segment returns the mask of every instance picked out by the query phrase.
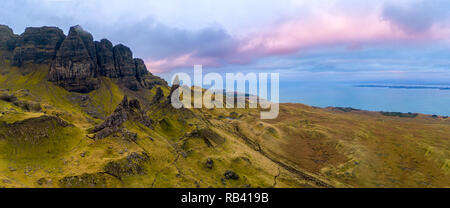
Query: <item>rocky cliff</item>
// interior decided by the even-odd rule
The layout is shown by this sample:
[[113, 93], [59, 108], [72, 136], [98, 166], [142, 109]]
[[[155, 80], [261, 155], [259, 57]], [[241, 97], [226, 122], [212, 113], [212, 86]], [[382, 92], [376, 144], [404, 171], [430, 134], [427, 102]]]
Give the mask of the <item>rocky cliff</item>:
[[94, 41], [93, 36], [80, 26], [71, 27], [66, 37], [61, 29], [54, 27], [31, 27], [26, 29], [24, 33], [19, 36], [14, 34], [11, 28], [0, 25], [0, 61], [7, 60], [11, 60], [11, 64], [20, 68], [28, 64], [49, 64], [49, 81], [53, 82], [69, 91], [83, 93], [87, 93], [98, 88], [100, 81], [99, 77], [108, 77], [116, 80], [123, 86], [135, 91], [145, 88], [150, 89], [156, 84], [165, 84], [165, 81], [149, 73], [142, 59], [134, 58], [131, 50], [126, 46], [119, 44], [115, 46], [108, 40]]
[[113, 45], [110, 41], [106, 39], [102, 39], [100, 42], [96, 41], [95, 44], [96, 48], [97, 58], [99, 69], [99, 74], [103, 76], [110, 77], [118, 77], [119, 73], [116, 70], [115, 65], [115, 61], [113, 51]]
[[[62, 43], [51, 66], [49, 76], [50, 76], [49, 80], [56, 83], [61, 86], [70, 91], [73, 91], [85, 93], [98, 88], [98, 80], [96, 79], [97, 63], [93, 60], [95, 49], [92, 36], [83, 30], [79, 26], [70, 28], [69, 34]], [[95, 59], [96, 61], [96, 54]]]
[[13, 60], [12, 64], [20, 67], [26, 64], [34, 63], [35, 64], [49, 64], [53, 60], [55, 56], [57, 51], [65, 37], [64, 33], [61, 29], [54, 27], [31, 27], [26, 29], [24, 33], [19, 36], [16, 42], [14, 51]]
[[15, 42], [17, 37], [13, 32], [13, 30], [7, 26], [3, 25], [0, 25], [0, 51], [11, 51], [13, 50], [15, 46]]
[[14, 34], [12, 29], [7, 26], [1, 25], [0, 26], [0, 63], [2, 63], [7, 60], [11, 60], [12, 58], [12, 52], [14, 49], [16, 43], [17, 37], [18, 36]]

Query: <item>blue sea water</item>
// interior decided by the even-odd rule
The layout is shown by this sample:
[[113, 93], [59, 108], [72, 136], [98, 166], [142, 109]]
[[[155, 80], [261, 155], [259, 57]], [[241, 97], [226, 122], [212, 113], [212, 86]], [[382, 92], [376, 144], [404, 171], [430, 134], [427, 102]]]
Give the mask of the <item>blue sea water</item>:
[[434, 88], [416, 88], [401, 88], [410, 86], [401, 84], [402, 87], [393, 88], [385, 87], [391, 85], [378, 85], [381, 87], [357, 87], [358, 83], [347, 84], [339, 83], [308, 83], [282, 82], [280, 85], [280, 102], [286, 102], [301, 103], [313, 106], [322, 107], [350, 107], [364, 110], [394, 112], [409, 112], [416, 113], [433, 114], [445, 116], [450, 116], [450, 90], [443, 90], [438, 87]]

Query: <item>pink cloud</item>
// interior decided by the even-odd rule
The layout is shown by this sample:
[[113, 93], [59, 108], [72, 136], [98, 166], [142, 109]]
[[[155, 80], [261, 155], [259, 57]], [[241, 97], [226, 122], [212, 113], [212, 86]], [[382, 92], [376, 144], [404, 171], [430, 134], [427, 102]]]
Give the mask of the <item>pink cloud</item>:
[[437, 40], [447, 40], [450, 35], [450, 28], [443, 26], [436, 25], [424, 32], [413, 32], [405, 30], [391, 22], [386, 20], [376, 13], [368, 14], [361, 16], [342, 14], [324, 13], [320, 13], [305, 19], [288, 20], [277, 25], [260, 29], [247, 35], [243, 38], [235, 40], [237, 46], [232, 50], [226, 54], [221, 54], [216, 56], [200, 57], [193, 52], [179, 56], [157, 60], [148, 60], [146, 63], [149, 69], [157, 73], [166, 72], [176, 68], [185, 67], [193, 67], [194, 63], [212, 67], [221, 66], [221, 64], [247, 64], [256, 59], [270, 56], [287, 55], [311, 48], [338, 45], [345, 46], [350, 50], [357, 50], [366, 45], [380, 44], [396, 42], [401, 42], [407, 44]]
[[217, 66], [219, 65], [216, 60], [212, 58], [202, 57], [195, 57], [192, 53], [188, 53], [179, 56], [161, 59], [155, 60], [146, 60], [145, 63], [149, 71], [153, 73], [161, 73], [169, 71], [176, 68], [192, 67], [197, 64], [200, 64], [204, 66], [208, 66], [212, 67]]
[[373, 43], [391, 41], [419, 41], [428, 39], [431, 34], [419, 34], [409, 33], [402, 30], [388, 22], [382, 19], [376, 14], [364, 16], [350, 16], [342, 15], [322, 14], [312, 19], [287, 21], [278, 26], [267, 28], [259, 32], [248, 37], [247, 41], [238, 50], [243, 53], [255, 53], [263, 55], [276, 55], [290, 53], [299, 51], [300, 49], [321, 46], [336, 44], [344, 44], [354, 49], [359, 47], [365, 43]]

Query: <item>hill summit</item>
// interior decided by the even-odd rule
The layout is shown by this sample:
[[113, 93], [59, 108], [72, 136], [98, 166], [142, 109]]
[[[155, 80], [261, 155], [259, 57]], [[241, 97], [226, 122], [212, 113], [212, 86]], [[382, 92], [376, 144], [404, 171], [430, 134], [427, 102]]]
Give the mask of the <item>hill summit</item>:
[[[136, 91], [140, 88], [151, 88], [155, 83], [155, 81], [147, 69], [143, 60], [139, 58], [134, 58], [130, 48], [121, 44], [114, 45], [108, 40], [94, 41], [92, 35], [78, 25], [70, 28], [67, 37], [60, 28], [54, 27], [28, 27], [22, 35], [15, 35], [10, 27], [4, 26], [0, 26], [0, 51], [5, 55], [1, 56], [3, 60], [11, 60], [12, 65], [22, 68], [25, 68], [31, 64], [48, 64], [50, 68], [49, 77], [49, 81], [53, 82], [69, 91], [87, 93], [99, 88], [99, 82], [97, 78], [101, 76], [106, 77], [119, 79], [129, 89]], [[163, 83], [163, 80], [157, 80], [158, 83]]]

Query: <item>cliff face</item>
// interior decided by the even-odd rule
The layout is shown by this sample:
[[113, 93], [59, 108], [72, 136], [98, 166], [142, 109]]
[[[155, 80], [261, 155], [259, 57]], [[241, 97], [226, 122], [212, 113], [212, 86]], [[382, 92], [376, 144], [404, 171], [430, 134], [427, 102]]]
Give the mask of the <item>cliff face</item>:
[[0, 63], [4, 61], [5, 60], [11, 60], [12, 58], [12, 52], [14, 49], [17, 39], [17, 35], [14, 34], [12, 29], [7, 26], [1, 25], [0, 26]]
[[65, 37], [64, 33], [61, 29], [54, 27], [43, 27], [37, 28], [33, 27], [31, 28], [27, 28], [24, 33], [19, 36], [16, 42], [13, 56], [13, 60], [12, 64], [20, 67], [26, 64], [34, 63], [35, 64], [49, 64], [53, 60], [55, 56], [57, 51]]
[[97, 65], [93, 58], [95, 53], [95, 49], [92, 37], [91, 35], [83, 30], [79, 26], [70, 28], [69, 34], [65, 39], [61, 45], [52, 64], [49, 75], [50, 76], [49, 80], [56, 83], [61, 86], [70, 91], [80, 92], [85, 93], [93, 90], [98, 87], [98, 80], [94, 79], [96, 76]]
[[127, 47], [121, 44], [119, 44], [113, 48], [113, 51], [115, 63], [115, 67], [119, 73], [119, 77], [123, 77], [134, 76], [136, 75], [136, 67], [134, 63], [132, 51]]
[[14, 49], [16, 38], [17, 38], [12, 29], [7, 26], [3, 25], [0, 25], [0, 51], [10, 51]]
[[99, 74], [103, 76], [110, 77], [118, 77], [119, 73], [116, 71], [114, 57], [113, 51], [113, 47], [112, 43], [108, 40], [103, 38], [100, 42], [96, 41], [95, 43], [96, 47], [97, 58], [99, 69]]
[[121, 44], [115, 46], [108, 40], [94, 41], [93, 36], [80, 26], [71, 27], [69, 33], [66, 37], [61, 29], [54, 27], [35, 27], [27, 28], [24, 33], [19, 36], [15, 35], [9, 27], [0, 25], [0, 60], [11, 60], [12, 65], [19, 67], [23, 67], [28, 64], [49, 64], [50, 68], [49, 73], [49, 81], [53, 82], [69, 91], [87, 93], [99, 87], [99, 77], [102, 76], [116, 79], [124, 86], [132, 90], [138, 90], [144, 88], [148, 89], [153, 87], [154, 83], [165, 83], [163, 80], [150, 74], [147, 69], [143, 60], [133, 57], [133, 54], [129, 48]]
[[118, 75], [121, 79], [123, 85], [132, 90], [138, 90], [140, 86], [140, 85], [137, 79], [137, 71], [136, 67], [131, 50], [127, 47], [121, 44], [119, 44], [113, 48], [113, 51], [115, 63], [115, 67], [118, 72]]

